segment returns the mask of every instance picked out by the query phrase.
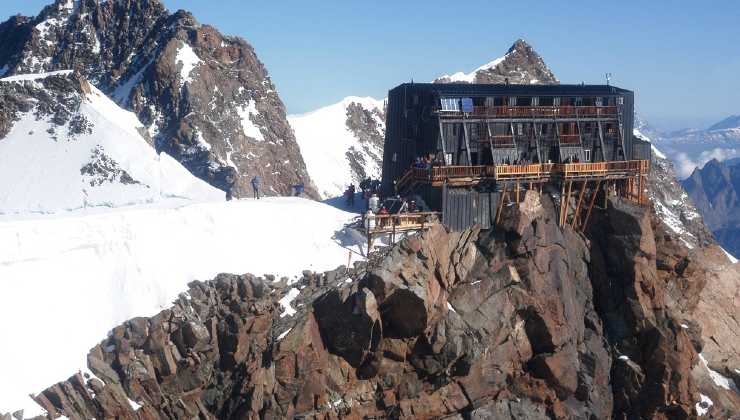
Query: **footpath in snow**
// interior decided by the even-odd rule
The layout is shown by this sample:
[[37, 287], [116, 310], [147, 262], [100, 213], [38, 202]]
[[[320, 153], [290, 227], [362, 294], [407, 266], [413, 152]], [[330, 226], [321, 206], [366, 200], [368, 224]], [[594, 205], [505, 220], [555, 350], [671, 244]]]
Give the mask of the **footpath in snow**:
[[[352, 238], [338, 233], [355, 215], [324, 204], [298, 198], [267, 198], [255, 200], [194, 204], [178, 207], [164, 203], [102, 212], [98, 210], [49, 216], [32, 215], [22, 220], [8, 216], [0, 217], [0, 295], [4, 297], [0, 310], [0, 336], [5, 338], [0, 349], [0, 413], [25, 408], [26, 416], [41, 412], [28, 396], [85, 368], [87, 351], [104, 338], [111, 328], [133, 317], [153, 315], [170, 304], [194, 280], [208, 280], [223, 272], [265, 274], [294, 278], [304, 270], [325, 271], [347, 263]], [[356, 248], [352, 260], [360, 259]]]

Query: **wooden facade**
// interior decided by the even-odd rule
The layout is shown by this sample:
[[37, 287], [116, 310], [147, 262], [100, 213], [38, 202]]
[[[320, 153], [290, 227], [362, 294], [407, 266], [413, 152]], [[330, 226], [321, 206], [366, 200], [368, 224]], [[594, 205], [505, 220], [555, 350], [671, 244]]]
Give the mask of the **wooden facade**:
[[[417, 196], [433, 211], [441, 211], [443, 222], [454, 229], [462, 229], [474, 223], [486, 228], [495, 223], [496, 207], [511, 197], [504, 192], [516, 189], [518, 197], [526, 189], [565, 185], [580, 182], [588, 199], [596, 188], [587, 186], [586, 181], [597, 182], [612, 180], [613, 191], [641, 191], [647, 171], [645, 162], [650, 160], [650, 145], [633, 136], [634, 96], [632, 92], [612, 86], [593, 85], [496, 85], [454, 84], [402, 84], [389, 92], [382, 186], [384, 194]], [[642, 192], [636, 201], [643, 202]]]

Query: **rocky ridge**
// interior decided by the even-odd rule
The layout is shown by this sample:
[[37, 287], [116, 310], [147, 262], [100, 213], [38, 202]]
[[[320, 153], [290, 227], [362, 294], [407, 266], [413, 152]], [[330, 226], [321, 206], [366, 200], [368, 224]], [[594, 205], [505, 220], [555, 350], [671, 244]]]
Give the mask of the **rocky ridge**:
[[461, 72], [450, 75], [439, 76], [433, 83], [467, 83], [490, 84], [502, 84], [506, 83], [517, 84], [559, 84], [558, 80], [538, 53], [525, 40], [517, 39], [504, 56], [480, 67], [468, 74]]
[[265, 68], [250, 45], [243, 39], [221, 35], [214, 27], [199, 24], [192, 15], [182, 10], [171, 15], [159, 0], [134, 1], [120, 0], [57, 0], [35, 17], [16, 16], [0, 25], [0, 68], [4, 75], [47, 72], [58, 70], [75, 70], [122, 106], [134, 112], [145, 126], [151, 144], [174, 157], [198, 177], [222, 189], [243, 195], [253, 175], [261, 174], [267, 194], [288, 194], [294, 182], [304, 181], [309, 195], [316, 196], [292, 131], [287, 121], [285, 109]]
[[[35, 397], [52, 417], [87, 418], [287, 418], [610, 418], [694, 418], [700, 409], [720, 418], [733, 412], [738, 396], [730, 391], [719, 394], [697, 351], [713, 360], [701, 322], [685, 329], [682, 323], [697, 314], [696, 291], [705, 290], [704, 277], [692, 279], [686, 268], [701, 262], [689, 253], [673, 261], [675, 247], [687, 249], [675, 240], [667, 247], [661, 225], [654, 226], [648, 210], [613, 200], [607, 210], [596, 210], [587, 238], [567, 227], [557, 228], [555, 206], [550, 196], [528, 192], [522, 204], [507, 207], [499, 230], [451, 233], [438, 226], [418, 237], [411, 237], [352, 269], [316, 274], [307, 272], [294, 286], [251, 276], [222, 275], [211, 282], [196, 282], [171, 308], [154, 317], [134, 319], [117, 328], [87, 356], [92, 376], [76, 375]], [[722, 341], [728, 337], [714, 333], [719, 347], [737, 357]], [[708, 365], [719, 369], [725, 359], [719, 356]], [[713, 402], [701, 405], [702, 395]]]
[[726, 250], [734, 255], [740, 255], [740, 240], [737, 239], [740, 232], [740, 199], [738, 195], [740, 191], [740, 167], [731, 165], [727, 165], [713, 158], [702, 168], [697, 168], [690, 177], [681, 183], [697, 206], [708, 226], [714, 233], [720, 243], [724, 246]]

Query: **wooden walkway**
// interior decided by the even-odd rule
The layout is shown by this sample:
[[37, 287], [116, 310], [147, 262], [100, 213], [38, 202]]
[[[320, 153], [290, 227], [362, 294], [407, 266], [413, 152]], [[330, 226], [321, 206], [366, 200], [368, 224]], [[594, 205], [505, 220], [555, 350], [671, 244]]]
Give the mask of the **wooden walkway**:
[[388, 215], [377, 215], [373, 216], [370, 222], [365, 221], [366, 231], [368, 239], [368, 251], [372, 248], [373, 239], [381, 235], [389, 234], [391, 243], [395, 243], [397, 234], [404, 233], [422, 231], [427, 229], [433, 225], [438, 224], [442, 215], [437, 212], [415, 212], [413, 213], [403, 213]]

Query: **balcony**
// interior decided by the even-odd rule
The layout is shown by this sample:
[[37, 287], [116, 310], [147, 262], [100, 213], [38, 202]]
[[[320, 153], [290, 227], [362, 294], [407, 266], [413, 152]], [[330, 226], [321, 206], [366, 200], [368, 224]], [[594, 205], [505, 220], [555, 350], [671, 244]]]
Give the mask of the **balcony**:
[[468, 113], [464, 113], [460, 110], [436, 110], [437, 114], [444, 119], [455, 119], [464, 116], [468, 118], [503, 119], [545, 119], [549, 120], [566, 119], [572, 120], [581, 119], [586, 120], [601, 119], [608, 120], [617, 118], [618, 114], [617, 106], [495, 106], [491, 107], [481, 106], [474, 106], [472, 112]]
[[436, 187], [440, 187], [445, 184], [455, 186], [473, 186], [486, 181], [513, 182], [554, 182], [562, 180], [571, 181], [626, 179], [641, 176], [646, 176], [649, 169], [649, 160], [633, 160], [627, 161], [558, 164], [554, 163], [519, 165], [472, 166], [446, 166], [427, 168], [410, 168], [396, 183], [398, 192], [403, 192], [417, 184], [430, 184]]

